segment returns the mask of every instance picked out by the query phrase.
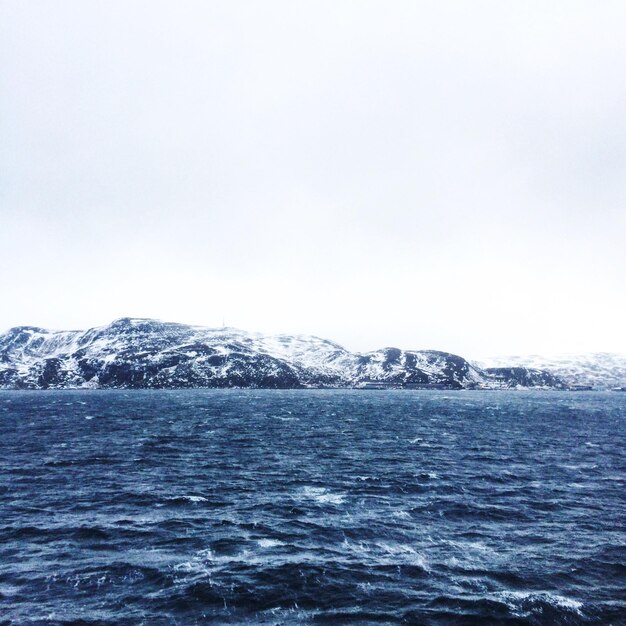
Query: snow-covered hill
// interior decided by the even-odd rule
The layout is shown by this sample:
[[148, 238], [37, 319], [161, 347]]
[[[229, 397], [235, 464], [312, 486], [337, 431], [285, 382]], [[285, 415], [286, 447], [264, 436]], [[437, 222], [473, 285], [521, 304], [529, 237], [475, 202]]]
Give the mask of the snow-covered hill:
[[566, 354], [549, 357], [536, 355], [497, 357], [485, 359], [475, 365], [480, 368], [511, 366], [540, 369], [553, 373], [570, 386], [587, 386], [597, 389], [606, 389], [622, 387], [626, 387], [626, 356], [612, 353], [591, 353], [587, 354]]
[[365, 353], [352, 353], [334, 342], [312, 336], [264, 335], [231, 328], [207, 328], [147, 319], [121, 318], [108, 325], [83, 331], [53, 331], [32, 327], [15, 327], [0, 336], [0, 388], [155, 388], [222, 387], [295, 388], [312, 387], [364, 387], [371, 386], [469, 388], [564, 387], [560, 379], [547, 373], [522, 367], [486, 370], [471, 364], [460, 356], [438, 351], [412, 351], [388, 348]]

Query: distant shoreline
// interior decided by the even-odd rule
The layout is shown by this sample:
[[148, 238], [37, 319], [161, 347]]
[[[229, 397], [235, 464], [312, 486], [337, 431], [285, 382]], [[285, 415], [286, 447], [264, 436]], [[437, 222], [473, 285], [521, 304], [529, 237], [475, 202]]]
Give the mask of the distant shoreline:
[[205, 389], [229, 388], [240, 389], [296, 389], [431, 390], [452, 391], [461, 389], [496, 390], [528, 388], [578, 391], [626, 386], [626, 357], [604, 353], [578, 360], [563, 362], [548, 361], [545, 367], [539, 358], [528, 364], [515, 357], [494, 362], [494, 366], [486, 366], [452, 353], [435, 350], [410, 350], [388, 347], [364, 353], [352, 352], [333, 341], [314, 336], [298, 335], [265, 335], [232, 328], [207, 328], [149, 319], [124, 317], [105, 326], [73, 331], [53, 331], [31, 326], [15, 327], [0, 335], [0, 389]]

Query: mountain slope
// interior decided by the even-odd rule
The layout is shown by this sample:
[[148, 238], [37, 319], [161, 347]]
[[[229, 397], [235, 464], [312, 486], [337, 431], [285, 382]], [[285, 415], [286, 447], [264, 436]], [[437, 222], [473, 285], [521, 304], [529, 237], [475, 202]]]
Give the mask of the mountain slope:
[[548, 357], [538, 355], [497, 357], [489, 358], [476, 365], [481, 368], [488, 368], [510, 366], [544, 370], [556, 376], [570, 386], [587, 386], [599, 389], [607, 389], [626, 386], [626, 356], [612, 353], [590, 353], [588, 354], [566, 354]]
[[0, 335], [0, 387], [16, 389], [59, 388], [147, 388], [236, 387], [279, 388], [382, 386], [468, 388], [563, 387], [559, 379], [546, 373], [522, 368], [483, 370], [457, 355], [430, 350], [414, 351], [386, 348], [366, 353], [351, 353], [336, 343], [313, 336], [265, 335], [228, 328], [214, 329], [145, 319], [121, 318], [108, 325], [83, 331], [51, 331], [34, 327], [16, 327]]

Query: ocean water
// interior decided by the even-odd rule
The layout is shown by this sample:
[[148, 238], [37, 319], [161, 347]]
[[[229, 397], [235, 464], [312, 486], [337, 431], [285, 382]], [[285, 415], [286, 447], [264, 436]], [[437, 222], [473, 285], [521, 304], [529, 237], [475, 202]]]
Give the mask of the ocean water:
[[0, 392], [0, 624], [427, 624], [626, 624], [626, 393], [370, 391], [193, 391]]

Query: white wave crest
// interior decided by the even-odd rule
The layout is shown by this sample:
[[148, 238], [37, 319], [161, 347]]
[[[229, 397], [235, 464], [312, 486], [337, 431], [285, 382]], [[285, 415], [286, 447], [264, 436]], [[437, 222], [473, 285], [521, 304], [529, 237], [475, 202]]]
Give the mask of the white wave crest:
[[320, 503], [341, 504], [345, 501], [345, 494], [331, 493], [328, 489], [320, 487], [312, 487], [308, 486], [303, 488], [299, 493], [305, 498], [314, 500]]
[[533, 605], [537, 603], [543, 603], [548, 604], [556, 608], [564, 609], [575, 613], [582, 616], [582, 611], [583, 603], [575, 599], [545, 591], [504, 591], [495, 594], [495, 598], [504, 601], [514, 613], [520, 616], [525, 616], [533, 612]]

